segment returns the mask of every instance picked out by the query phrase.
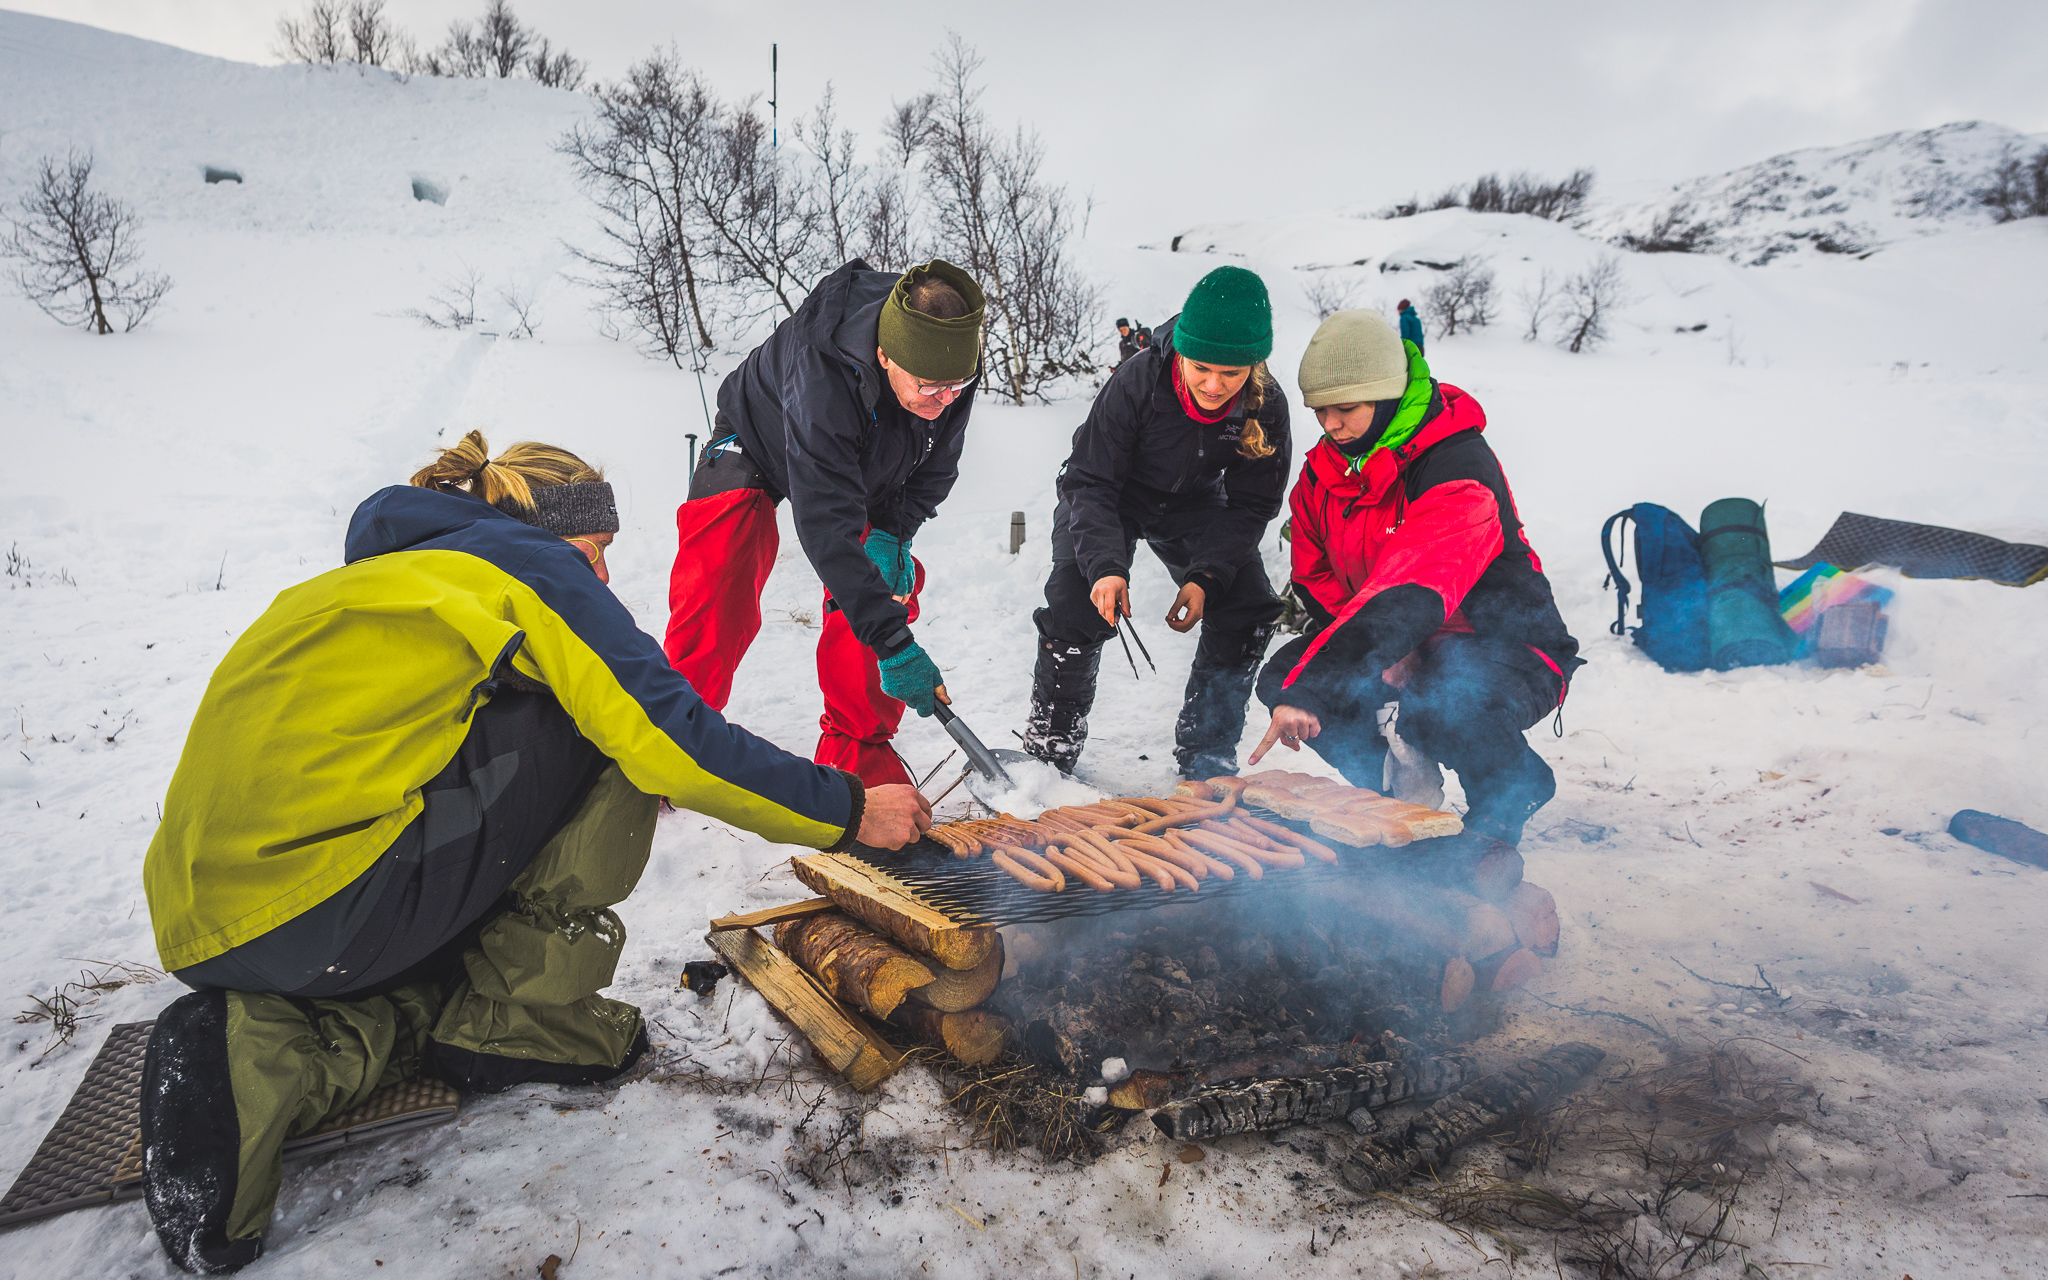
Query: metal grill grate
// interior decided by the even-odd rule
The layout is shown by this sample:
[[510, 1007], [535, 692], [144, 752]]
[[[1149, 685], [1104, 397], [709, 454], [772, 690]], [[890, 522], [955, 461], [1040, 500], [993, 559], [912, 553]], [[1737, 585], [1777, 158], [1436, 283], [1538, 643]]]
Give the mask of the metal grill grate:
[[1199, 890], [1164, 892], [1149, 882], [1136, 889], [1117, 888], [1105, 894], [1069, 878], [1067, 888], [1061, 893], [1039, 892], [1018, 882], [985, 857], [961, 859], [936, 842], [923, 840], [900, 851], [883, 851], [854, 842], [846, 853], [888, 875], [933, 908], [966, 927], [1040, 923], [1219, 900], [1287, 887], [1305, 888], [1336, 881], [1356, 881], [1377, 860], [1341, 845], [1332, 845], [1340, 860], [1334, 865], [1311, 858], [1303, 868], [1268, 868], [1263, 880], [1253, 880], [1241, 870], [1230, 882], [1212, 878], [1201, 881]]

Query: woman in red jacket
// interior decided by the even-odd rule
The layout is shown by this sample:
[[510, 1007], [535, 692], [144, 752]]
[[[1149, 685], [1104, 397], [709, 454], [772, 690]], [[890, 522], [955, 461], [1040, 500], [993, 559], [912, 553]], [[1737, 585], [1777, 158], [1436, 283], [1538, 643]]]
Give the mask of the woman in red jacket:
[[1299, 384], [1325, 435], [1309, 452], [1290, 498], [1293, 584], [1312, 621], [1305, 634], [1275, 654], [1259, 676], [1258, 695], [1273, 711], [1272, 723], [1251, 761], [1256, 764], [1277, 742], [1297, 751], [1306, 740], [1354, 785], [1382, 788], [1387, 748], [1375, 718], [1382, 704], [1397, 701], [1400, 738], [1458, 772], [1469, 806], [1465, 826], [1515, 844], [1527, 819], [1555, 794], [1553, 774], [1522, 734], [1561, 704], [1579, 659], [1495, 456], [1483, 438], [1485, 414], [1469, 394], [1434, 380], [1420, 351], [1373, 311], [1346, 311], [1326, 319], [1304, 353]]

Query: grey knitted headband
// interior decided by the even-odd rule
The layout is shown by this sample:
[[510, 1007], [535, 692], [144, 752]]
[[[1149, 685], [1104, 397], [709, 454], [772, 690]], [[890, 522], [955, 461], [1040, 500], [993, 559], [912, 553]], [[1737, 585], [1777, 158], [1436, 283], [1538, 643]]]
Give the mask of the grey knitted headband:
[[612, 487], [608, 482], [595, 481], [531, 488], [535, 506], [531, 512], [507, 508], [509, 512], [529, 524], [559, 536], [617, 533], [621, 529]]

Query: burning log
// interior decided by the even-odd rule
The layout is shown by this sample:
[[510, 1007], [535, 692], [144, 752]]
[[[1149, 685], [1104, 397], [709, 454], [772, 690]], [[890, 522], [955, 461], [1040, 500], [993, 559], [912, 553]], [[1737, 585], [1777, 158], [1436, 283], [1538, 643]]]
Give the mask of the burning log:
[[820, 981], [826, 992], [843, 1003], [852, 1004], [880, 1018], [887, 1018], [911, 990], [934, 982], [934, 970], [841, 913], [834, 912], [781, 922], [774, 931], [775, 945]]
[[1541, 956], [1555, 956], [1559, 946], [1560, 925], [1553, 896], [1546, 889], [1524, 881], [1500, 904], [1512, 923], [1518, 942]]
[[1003, 1053], [1011, 1026], [1003, 1017], [981, 1010], [946, 1012], [907, 1002], [890, 1014], [888, 1021], [940, 1046], [967, 1066], [985, 1065]]
[[1167, 1104], [1181, 1084], [1181, 1078], [1170, 1073], [1141, 1069], [1132, 1072], [1127, 1078], [1111, 1087], [1108, 1096], [1109, 1105], [1126, 1110], [1147, 1110]]
[[1188, 1097], [1161, 1106], [1151, 1118], [1160, 1131], [1175, 1140], [1195, 1141], [1239, 1133], [1263, 1131], [1342, 1118], [1359, 1107], [1375, 1109], [1414, 1098], [1434, 1096], [1464, 1084], [1472, 1074], [1469, 1060], [1460, 1054], [1371, 1063], [1290, 1078], [1257, 1080], [1247, 1084], [1206, 1088]]
[[1339, 1175], [1356, 1192], [1371, 1194], [1394, 1187], [1423, 1167], [1439, 1165], [1459, 1146], [1510, 1127], [1569, 1093], [1606, 1057], [1601, 1049], [1579, 1042], [1568, 1042], [1463, 1086], [1456, 1093], [1428, 1107], [1399, 1132], [1371, 1137], [1343, 1161]]
[[927, 985], [914, 988], [908, 994], [911, 1001], [944, 1012], [961, 1012], [979, 1006], [995, 991], [1005, 965], [1005, 954], [998, 938], [998, 944], [980, 966], [970, 970], [955, 970], [938, 965], [933, 981]]

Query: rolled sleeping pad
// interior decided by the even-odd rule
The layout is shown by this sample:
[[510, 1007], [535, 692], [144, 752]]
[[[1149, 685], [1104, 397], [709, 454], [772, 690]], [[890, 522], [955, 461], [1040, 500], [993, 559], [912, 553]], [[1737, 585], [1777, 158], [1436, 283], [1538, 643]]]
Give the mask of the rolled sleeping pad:
[[1749, 499], [1727, 498], [1712, 503], [1702, 512], [1700, 544], [1706, 574], [1708, 647], [1711, 667], [1723, 671], [1745, 666], [1779, 664], [1793, 660], [1798, 639], [1781, 617], [1763, 508]]

